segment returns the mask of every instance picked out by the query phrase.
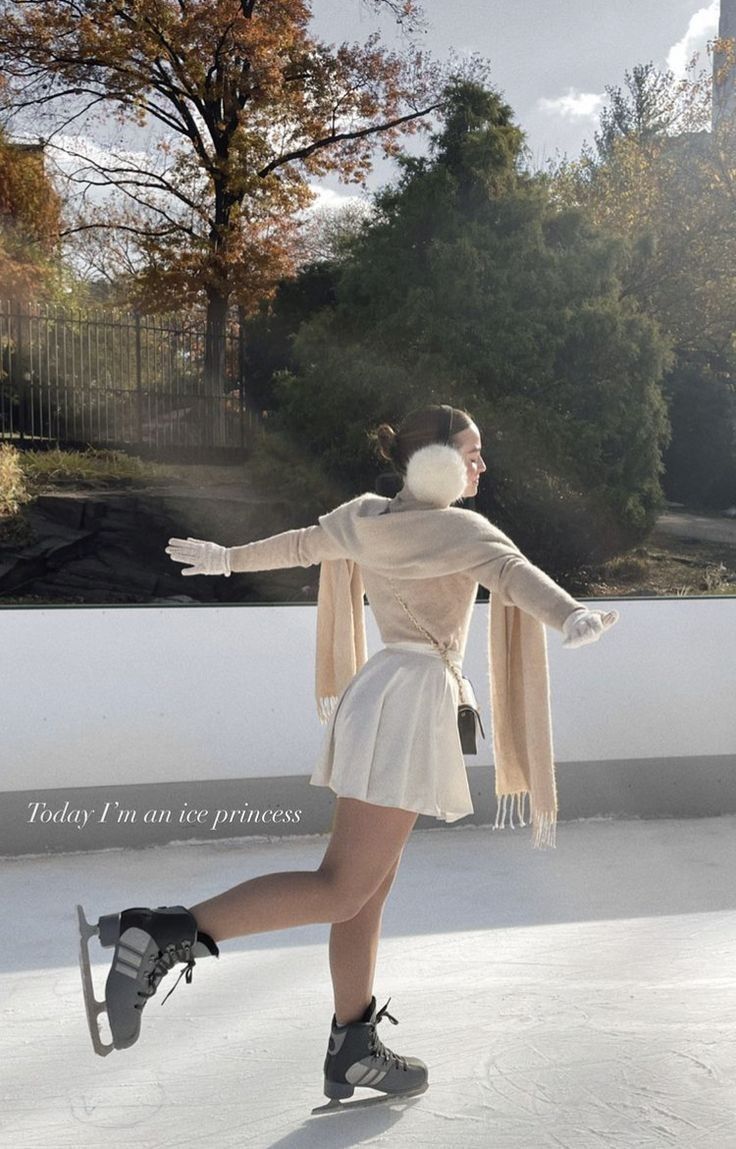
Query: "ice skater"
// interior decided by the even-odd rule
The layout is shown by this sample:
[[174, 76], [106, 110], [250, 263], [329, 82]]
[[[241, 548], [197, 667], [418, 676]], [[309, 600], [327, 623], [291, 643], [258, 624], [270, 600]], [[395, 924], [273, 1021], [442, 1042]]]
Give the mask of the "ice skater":
[[[330, 923], [329, 956], [335, 1009], [324, 1067], [324, 1092], [333, 1108], [363, 1086], [382, 1098], [420, 1093], [428, 1087], [428, 1067], [417, 1058], [398, 1055], [381, 1043], [375, 1028], [384, 1017], [396, 1022], [385, 1006], [378, 1011], [373, 986], [382, 912], [418, 813], [451, 822], [473, 812], [458, 725], [458, 705], [463, 699], [462, 660], [478, 584], [491, 591], [488, 643], [499, 827], [531, 820], [533, 845], [553, 845], [557, 810], [552, 751], [545, 625], [561, 632], [566, 647], [595, 641], [619, 616], [586, 608], [525, 557], [511, 539], [475, 511], [451, 505], [476, 494], [484, 467], [480, 430], [466, 411], [437, 404], [410, 413], [396, 431], [385, 423], [374, 432], [379, 453], [404, 482], [393, 499], [367, 492], [320, 517], [319, 523], [232, 548], [197, 539], [171, 539], [166, 551], [188, 577], [321, 564], [317, 619], [317, 704], [326, 728], [322, 752], [310, 781], [337, 794], [333, 828], [324, 856], [316, 871], [278, 872], [252, 878], [195, 905], [125, 909], [88, 924], [79, 906], [83, 979], [90, 1030], [97, 1053], [126, 1048], [138, 1041], [143, 1008], [166, 974], [179, 962], [189, 983], [196, 959], [219, 954], [219, 944], [234, 937], [320, 922]], [[92, 936], [114, 951], [103, 1003], [94, 1000], [86, 945]], [[371, 658], [365, 658], [364, 592], [377, 621], [383, 645]], [[96, 1023], [99, 1013], [106, 1011], [113, 1042], [104, 1046]]]

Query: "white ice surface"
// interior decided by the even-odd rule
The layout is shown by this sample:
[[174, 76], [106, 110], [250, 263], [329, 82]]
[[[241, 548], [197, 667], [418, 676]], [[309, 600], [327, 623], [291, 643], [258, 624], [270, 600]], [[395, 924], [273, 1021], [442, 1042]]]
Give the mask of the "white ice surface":
[[[736, 818], [680, 821], [591, 822], [560, 825], [556, 852], [533, 852], [526, 832], [465, 828], [413, 833], [386, 910], [376, 985], [379, 1006], [389, 997], [400, 1027], [383, 1022], [378, 1033], [395, 1050], [422, 1057], [430, 1067], [430, 1091], [410, 1101], [312, 1118], [309, 1109], [322, 1101], [321, 1072], [332, 1010], [324, 924], [224, 942], [220, 961], [198, 961], [191, 987], [182, 982], [162, 1010], [160, 1002], [173, 974], [146, 1008], [138, 1045], [103, 1059], [93, 1054], [80, 992], [74, 903], [81, 900], [91, 920], [129, 905], [193, 902], [260, 872], [317, 866], [326, 842], [321, 838], [186, 845], [3, 861], [4, 927], [0, 958], [0, 1145], [5, 1149], [212, 1149], [390, 1146], [503, 1149], [736, 1148]], [[104, 982], [109, 954], [90, 942], [97, 985]]]

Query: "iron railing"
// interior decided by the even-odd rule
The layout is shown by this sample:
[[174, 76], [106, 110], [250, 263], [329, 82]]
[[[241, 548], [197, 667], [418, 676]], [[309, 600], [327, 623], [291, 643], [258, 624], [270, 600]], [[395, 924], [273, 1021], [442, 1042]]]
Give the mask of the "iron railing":
[[141, 448], [154, 453], [170, 448], [243, 450], [250, 431], [261, 424], [257, 414], [246, 407], [241, 369], [243, 358], [238, 331], [224, 335], [224, 366], [215, 380], [205, 374], [205, 324], [180, 317], [147, 316], [63, 308], [49, 304], [0, 303], [0, 438], [20, 442]]

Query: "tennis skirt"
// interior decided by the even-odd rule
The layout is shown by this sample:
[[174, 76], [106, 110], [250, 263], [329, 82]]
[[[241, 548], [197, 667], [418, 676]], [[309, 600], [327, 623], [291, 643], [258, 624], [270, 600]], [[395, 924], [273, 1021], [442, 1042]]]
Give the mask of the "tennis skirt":
[[[474, 812], [457, 726], [458, 684], [439, 652], [428, 643], [406, 641], [387, 644], [366, 662], [342, 692], [328, 723], [321, 755], [310, 780], [311, 784], [330, 787], [337, 795], [380, 805], [414, 811], [451, 822]], [[460, 656], [449, 655], [461, 670]]]

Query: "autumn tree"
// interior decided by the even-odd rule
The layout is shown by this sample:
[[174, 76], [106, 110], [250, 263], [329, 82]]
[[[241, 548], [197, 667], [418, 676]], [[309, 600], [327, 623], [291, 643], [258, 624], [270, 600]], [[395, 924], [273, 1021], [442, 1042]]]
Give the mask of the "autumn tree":
[[55, 256], [58, 244], [60, 211], [59, 199], [45, 171], [42, 148], [13, 143], [0, 131], [0, 298], [23, 300], [45, 293], [56, 279]]
[[[109, 226], [132, 237], [143, 269], [139, 278], [141, 302], [150, 307], [203, 301], [207, 318], [206, 370], [211, 378], [221, 377], [224, 325], [231, 300], [248, 313], [293, 265], [294, 215], [311, 201], [310, 180], [335, 171], [346, 181], [361, 181], [369, 170], [373, 148], [379, 139], [385, 151], [395, 151], [402, 133], [413, 132], [438, 105], [436, 72], [416, 49], [389, 53], [374, 34], [365, 44], [330, 46], [311, 33], [309, 0], [27, 0], [22, 4], [0, 0], [0, 69], [8, 79], [6, 103], [25, 125], [47, 122], [47, 148], [76, 162], [70, 178], [89, 192], [101, 187], [124, 196], [125, 209], [109, 203], [73, 222], [66, 234]], [[107, 157], [71, 147], [63, 131], [90, 127], [96, 116], [112, 111], [122, 127], [149, 124], [159, 131], [155, 154], [142, 159], [118, 147]], [[396, 17], [410, 22], [417, 16], [414, 3], [383, 0]]]

